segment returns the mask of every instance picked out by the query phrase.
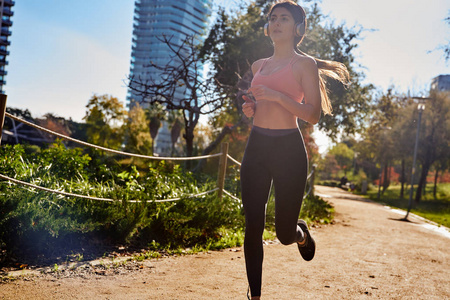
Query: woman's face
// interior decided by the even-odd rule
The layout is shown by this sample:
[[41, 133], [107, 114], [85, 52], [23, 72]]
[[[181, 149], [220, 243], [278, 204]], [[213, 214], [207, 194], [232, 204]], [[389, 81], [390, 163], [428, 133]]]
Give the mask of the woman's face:
[[295, 25], [295, 21], [290, 12], [286, 8], [282, 7], [278, 7], [273, 10], [270, 16], [269, 21], [269, 33], [271, 38], [274, 42], [284, 40], [293, 40], [295, 36], [295, 30], [294, 32]]

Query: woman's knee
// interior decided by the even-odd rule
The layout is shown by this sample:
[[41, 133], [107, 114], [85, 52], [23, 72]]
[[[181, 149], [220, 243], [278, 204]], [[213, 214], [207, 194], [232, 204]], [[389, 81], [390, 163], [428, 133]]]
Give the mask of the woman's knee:
[[248, 218], [246, 222], [246, 227], [245, 229], [246, 235], [250, 235], [256, 237], [262, 237], [264, 230], [264, 226], [265, 228], [264, 222], [252, 220], [248, 220]]
[[296, 228], [290, 228], [279, 226], [277, 226], [276, 229], [276, 234], [279, 241], [284, 245], [289, 245], [295, 242], [296, 240]]

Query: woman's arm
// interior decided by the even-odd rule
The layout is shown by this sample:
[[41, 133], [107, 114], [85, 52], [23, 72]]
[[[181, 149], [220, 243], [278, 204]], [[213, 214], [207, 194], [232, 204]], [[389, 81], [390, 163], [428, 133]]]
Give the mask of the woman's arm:
[[[256, 104], [252, 101], [247, 96], [243, 95], [242, 97], [245, 101], [242, 106], [242, 110], [243, 112], [248, 118], [253, 117], [256, 108]], [[251, 67], [253, 75], [258, 71], [262, 64], [264, 60], [265, 59], [261, 59], [253, 63]]]

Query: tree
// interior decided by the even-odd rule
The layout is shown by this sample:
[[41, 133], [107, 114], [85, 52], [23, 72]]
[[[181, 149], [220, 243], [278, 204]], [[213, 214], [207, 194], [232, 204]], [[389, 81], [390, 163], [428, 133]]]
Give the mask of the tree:
[[415, 198], [416, 203], [420, 202], [421, 196], [426, 183], [426, 179], [432, 165], [440, 160], [444, 156], [446, 156], [448, 162], [450, 150], [449, 140], [450, 142], [450, 92], [445, 92], [431, 91], [430, 95], [430, 99], [424, 113], [422, 131], [417, 158], [421, 163], [421, 170], [419, 182]]
[[171, 124], [171, 132], [170, 130], [171, 136], [171, 155], [173, 156], [175, 152], [175, 146], [179, 138], [182, 128], [182, 115], [180, 111], [173, 111], [169, 113], [168, 120], [169, 124]]
[[122, 144], [124, 133], [123, 126], [125, 122], [127, 114], [122, 102], [121, 102], [116, 98], [110, 95], [101, 95], [101, 96], [94, 94], [86, 106], [87, 110], [84, 119], [86, 121], [88, 142], [101, 146], [116, 149], [120, 148]]
[[146, 115], [149, 123], [149, 127], [151, 138], [151, 150], [152, 156], [154, 153], [154, 141], [156, 140], [159, 130], [161, 127], [163, 121], [166, 121], [167, 117], [167, 115], [165, 111], [164, 106], [159, 103], [154, 103], [148, 107], [146, 111]]
[[334, 155], [331, 154], [327, 154], [323, 159], [319, 165], [318, 172], [319, 170], [320, 178], [323, 179], [333, 179], [334, 176], [336, 176], [339, 170], [339, 166], [336, 159]]
[[[374, 99], [372, 113], [365, 127], [364, 140], [357, 143], [356, 150], [359, 155], [359, 159], [365, 162], [361, 164], [365, 172], [373, 179], [380, 178], [383, 188], [383, 192], [389, 187], [393, 168], [396, 162], [403, 160], [403, 166], [405, 163], [405, 158], [404, 153], [409, 151], [408, 145], [410, 140], [404, 141], [406, 136], [404, 132], [406, 130], [404, 126], [398, 126], [399, 118], [401, 118], [401, 111], [407, 102], [404, 98], [397, 96], [393, 87], [380, 94]], [[402, 181], [402, 195], [403, 193], [403, 184], [405, 181], [405, 173], [403, 168], [401, 179]]]
[[334, 157], [337, 163], [344, 172], [346, 174], [348, 169], [350, 169], [353, 163], [354, 155], [354, 154], [353, 150], [348, 147], [345, 143], [339, 143], [334, 146], [329, 150], [328, 154]]
[[[450, 41], [447, 41], [449, 42], [445, 45], [440, 45], [442, 46], [438, 47], [444, 51], [444, 57], [447, 62], [450, 60]], [[449, 16], [445, 18], [445, 22], [450, 26], [450, 13], [449, 11]]]
[[172, 41], [173, 37], [163, 36], [161, 39], [167, 46], [170, 52], [171, 60], [166, 66], [160, 66], [150, 62], [150, 66], [159, 71], [157, 78], [151, 78], [145, 81], [140, 78], [130, 77], [128, 87], [133, 90], [136, 94], [142, 98], [142, 102], [152, 104], [159, 103], [165, 106], [166, 110], [178, 110], [182, 112], [184, 124], [184, 132], [183, 137], [186, 142], [186, 152], [187, 156], [192, 156], [193, 150], [194, 130], [198, 123], [201, 114], [209, 114], [221, 108], [226, 98], [223, 94], [218, 93], [216, 86], [218, 85], [213, 84], [214, 78], [201, 79], [202, 73], [202, 68], [198, 48], [195, 44], [195, 37], [187, 36], [179, 45]]
[[[214, 124], [214, 127], [222, 127], [225, 123], [237, 124], [240, 120], [241, 105], [240, 92], [247, 89], [252, 79], [252, 74], [250, 69], [251, 63], [261, 58], [270, 56], [273, 52], [270, 40], [263, 35], [263, 27], [267, 20], [265, 15], [273, 1], [259, 1], [249, 4], [244, 13], [236, 13], [235, 17], [228, 16], [224, 10], [220, 11], [218, 19], [205, 42], [202, 55], [213, 63], [212, 76], [225, 87], [221, 91], [226, 94], [231, 101], [227, 102], [225, 108], [218, 113], [226, 116], [214, 118], [221, 121], [221, 124]], [[349, 29], [342, 25], [323, 25], [323, 17], [318, 6], [314, 3], [308, 10], [308, 32], [301, 47], [303, 51], [319, 58], [335, 60], [344, 63], [349, 69], [351, 76], [351, 85], [346, 89], [333, 80], [329, 80], [330, 98], [334, 108], [334, 117], [322, 117], [319, 123], [319, 127], [325, 130], [329, 136], [334, 138], [340, 129], [348, 133], [353, 133], [357, 131], [369, 110], [371, 85], [364, 86], [360, 82], [364, 75], [354, 71], [354, 61], [353, 50], [357, 47], [356, 42], [362, 30]]]
[[125, 150], [133, 153], [137, 153], [146, 155], [148, 154], [152, 154], [152, 139], [149, 128], [149, 123], [146, 117], [146, 113], [137, 102], [129, 112], [127, 121], [126, 125], [127, 139]]
[[[43, 127], [53, 131], [67, 136], [71, 136], [72, 132], [70, 128], [70, 122], [69, 122], [65, 119], [61, 117], [58, 117], [53, 114], [49, 113], [47, 113], [43, 118], [35, 120], [37, 124]], [[56, 138], [54, 135], [47, 133], [42, 132], [44, 133], [41, 134], [45, 135], [48, 140], [54, 142]]]

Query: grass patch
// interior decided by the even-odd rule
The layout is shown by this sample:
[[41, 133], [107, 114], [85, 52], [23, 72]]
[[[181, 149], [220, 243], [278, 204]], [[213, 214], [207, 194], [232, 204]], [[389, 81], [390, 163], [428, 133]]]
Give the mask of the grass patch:
[[[437, 185], [436, 199], [433, 195], [433, 185], [429, 183], [426, 187], [425, 195], [422, 196], [420, 203], [416, 204], [413, 201], [413, 205], [411, 212], [444, 226], [450, 227], [450, 183], [442, 183]], [[399, 184], [388, 188], [381, 197], [380, 201], [378, 201], [378, 190], [376, 189], [368, 191], [368, 195], [371, 200], [383, 203], [389, 206], [402, 209], [407, 210], [409, 198], [409, 189], [405, 189], [404, 194], [405, 194], [403, 199], [399, 198], [401, 187]]]
[[333, 221], [334, 217], [334, 207], [328, 202], [324, 200], [318, 196], [313, 196], [309, 195], [306, 199], [304, 199], [300, 215], [300, 218], [305, 220], [308, 223], [329, 224]]

